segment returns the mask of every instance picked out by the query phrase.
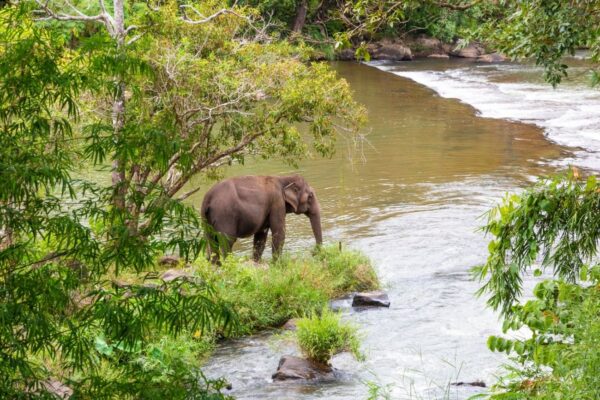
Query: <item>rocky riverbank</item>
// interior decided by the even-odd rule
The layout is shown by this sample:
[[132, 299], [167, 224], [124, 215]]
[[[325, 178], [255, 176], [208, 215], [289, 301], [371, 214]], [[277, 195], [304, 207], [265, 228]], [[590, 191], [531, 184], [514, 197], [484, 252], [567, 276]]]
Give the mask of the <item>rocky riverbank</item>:
[[[493, 63], [508, 61], [508, 58], [501, 54], [487, 48], [483, 45], [476, 42], [472, 42], [465, 45], [458, 41], [451, 43], [446, 43], [436, 38], [423, 35], [402, 39], [398, 38], [390, 39], [386, 38], [379, 41], [368, 43], [366, 48], [372, 60], [409, 61], [418, 58], [447, 58], [454, 57], [471, 59], [475, 61]], [[336, 52], [335, 56], [337, 60], [342, 60], [346, 61], [355, 60], [356, 48], [347, 48]]]

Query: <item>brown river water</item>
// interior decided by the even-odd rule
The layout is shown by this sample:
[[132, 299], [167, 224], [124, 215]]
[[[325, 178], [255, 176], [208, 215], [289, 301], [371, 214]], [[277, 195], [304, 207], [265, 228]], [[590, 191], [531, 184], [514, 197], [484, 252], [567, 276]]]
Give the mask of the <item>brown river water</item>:
[[[481, 392], [481, 388], [450, 386], [450, 382], [482, 380], [491, 385], [506, 357], [487, 351], [487, 336], [500, 333], [498, 317], [485, 306], [485, 300], [474, 296], [479, 284], [470, 280], [469, 269], [485, 261], [487, 240], [478, 229], [484, 222], [482, 215], [508, 192], [519, 191], [540, 176], [556, 172], [583, 150], [563, 147], [547, 139], [542, 126], [517, 122], [525, 118], [493, 119], [481, 117], [488, 111], [477, 108], [482, 101], [492, 111], [500, 108], [488, 105], [496, 97], [476, 86], [470, 88], [468, 78], [456, 97], [439, 92], [441, 85], [429, 87], [393, 73], [443, 73], [460, 71], [460, 76], [477, 77], [476, 84], [502, 85], [531, 84], [532, 70], [509, 65], [480, 67], [468, 62], [428, 60], [401, 64], [367, 66], [355, 63], [339, 63], [332, 66], [351, 84], [357, 100], [368, 108], [367, 140], [360, 153], [350, 153], [342, 140], [334, 158], [307, 160], [296, 170], [277, 162], [260, 162], [232, 168], [227, 175], [301, 173], [317, 191], [323, 210], [324, 240], [359, 249], [371, 258], [391, 300], [391, 308], [356, 312], [341, 301], [344, 317], [354, 321], [361, 329], [367, 360], [360, 364], [344, 354], [335, 357], [333, 363], [339, 374], [337, 381], [319, 384], [295, 383], [273, 383], [270, 379], [282, 354], [299, 353], [293, 344], [275, 335], [266, 334], [223, 344], [204, 368], [207, 375], [213, 377], [225, 376], [233, 385], [231, 393], [239, 399], [367, 399], [367, 382], [374, 382], [388, 391], [392, 399], [463, 399]], [[285, 251], [301, 251], [314, 245], [308, 220], [301, 216], [289, 215]], [[529, 107], [517, 93], [513, 103], [509, 97], [501, 100], [517, 110]], [[188, 201], [199, 208], [202, 197], [200, 193]], [[236, 245], [238, 251], [248, 251], [249, 241]]]

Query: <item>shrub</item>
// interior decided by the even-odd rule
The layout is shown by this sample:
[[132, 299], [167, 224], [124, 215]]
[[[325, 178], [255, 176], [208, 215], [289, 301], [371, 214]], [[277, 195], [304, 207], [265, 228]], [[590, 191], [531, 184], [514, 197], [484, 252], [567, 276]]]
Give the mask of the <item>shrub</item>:
[[[487, 341], [490, 350], [509, 353], [517, 364], [509, 367], [509, 372], [495, 387], [491, 397], [497, 399], [600, 399], [600, 266], [598, 262], [598, 245], [600, 241], [600, 185], [594, 175], [583, 181], [576, 169], [567, 176], [543, 181], [524, 193], [507, 197], [504, 202], [490, 213], [486, 231], [495, 237], [489, 244], [489, 255], [487, 263], [475, 271], [481, 279], [488, 279], [479, 293], [490, 293], [489, 305], [502, 311], [504, 319], [503, 333], [526, 328], [532, 335], [524, 339], [511, 339], [493, 336]], [[523, 274], [533, 268], [533, 276], [540, 276], [546, 268], [553, 271], [554, 279], [542, 281], [535, 286], [533, 299], [524, 303], [520, 302]]]
[[337, 297], [353, 291], [363, 291], [377, 289], [380, 285], [376, 274], [368, 257], [356, 250], [341, 250], [338, 246], [332, 245], [326, 246], [320, 248], [315, 255], [315, 259], [324, 266], [327, 272], [331, 292], [330, 297]]
[[341, 321], [340, 315], [324, 307], [319, 316], [314, 312], [312, 316], [303, 318], [298, 321], [296, 334], [299, 345], [303, 354], [311, 360], [324, 364], [328, 364], [332, 356], [341, 352], [350, 351], [356, 359], [361, 360], [365, 358], [360, 351], [360, 344], [357, 330], [353, 325]]

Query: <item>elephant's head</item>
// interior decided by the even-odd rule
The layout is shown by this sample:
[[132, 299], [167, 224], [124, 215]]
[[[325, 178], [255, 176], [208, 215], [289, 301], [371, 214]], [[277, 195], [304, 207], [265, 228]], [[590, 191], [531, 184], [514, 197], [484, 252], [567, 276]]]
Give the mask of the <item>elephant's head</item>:
[[298, 214], [304, 214], [309, 217], [316, 242], [318, 245], [322, 244], [322, 233], [320, 217], [320, 206], [315, 192], [301, 176], [296, 175], [284, 178], [283, 185], [283, 195], [289, 211]]

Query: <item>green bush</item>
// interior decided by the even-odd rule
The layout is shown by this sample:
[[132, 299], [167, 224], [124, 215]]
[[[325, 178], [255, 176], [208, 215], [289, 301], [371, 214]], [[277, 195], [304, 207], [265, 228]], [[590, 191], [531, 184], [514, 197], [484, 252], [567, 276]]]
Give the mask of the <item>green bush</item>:
[[[600, 241], [600, 185], [594, 175], [582, 181], [577, 170], [573, 170], [568, 176], [544, 181], [522, 194], [507, 197], [503, 203], [491, 212], [485, 230], [495, 236], [489, 245], [488, 263], [476, 270], [477, 275], [486, 281], [480, 293], [491, 293], [488, 305], [501, 310], [504, 318], [503, 333], [526, 329], [532, 334], [523, 340], [495, 336], [489, 337], [488, 346], [491, 350], [511, 354], [516, 365], [508, 366], [508, 372], [495, 386], [491, 394], [492, 399], [577, 399], [590, 400], [600, 398], [600, 266], [598, 262], [598, 245]], [[534, 276], [540, 276], [546, 268], [553, 271], [555, 278], [538, 283], [534, 290], [534, 299], [521, 303], [522, 275], [531, 268]]]
[[308, 358], [314, 361], [324, 364], [329, 364], [332, 356], [341, 352], [350, 351], [356, 359], [363, 361], [364, 357], [360, 350], [360, 343], [356, 327], [348, 323], [342, 322], [340, 315], [324, 307], [320, 314], [313, 313], [312, 316], [303, 318], [298, 321], [296, 334], [299, 346], [303, 354]]

